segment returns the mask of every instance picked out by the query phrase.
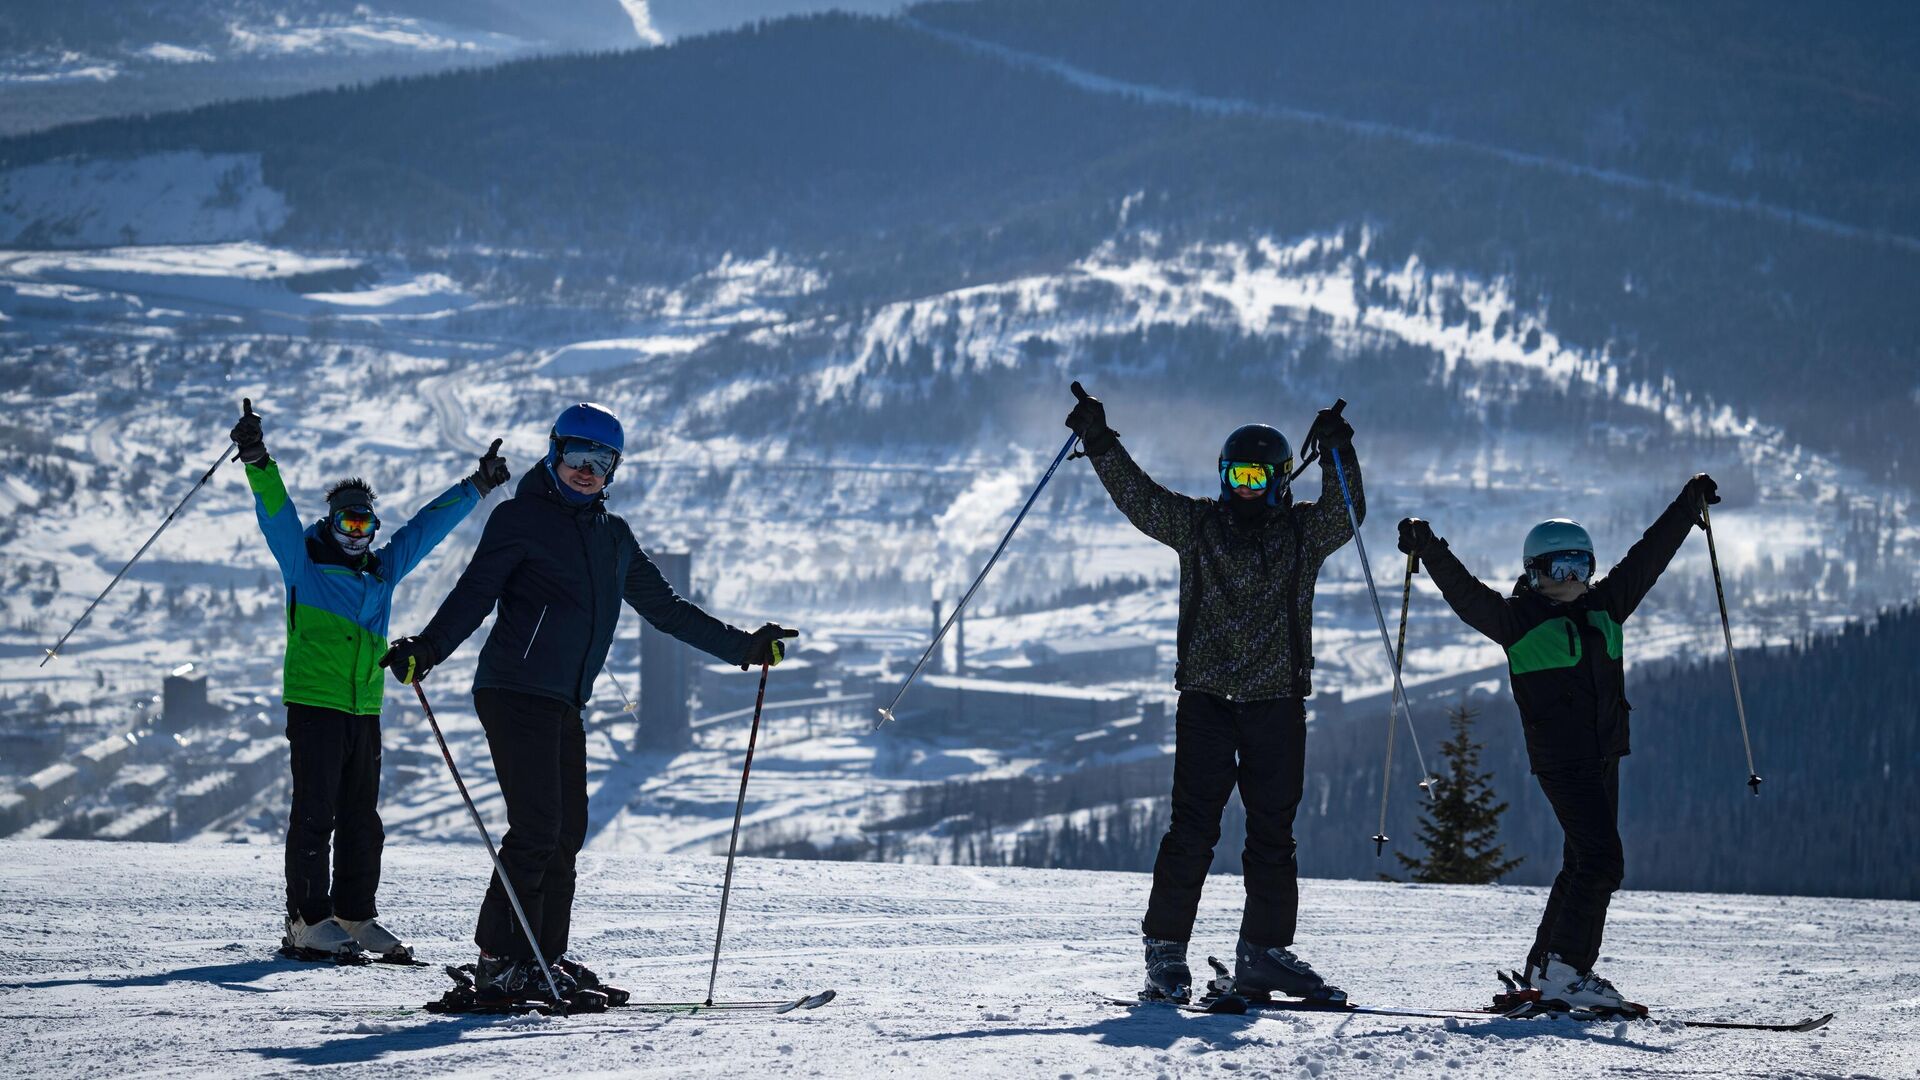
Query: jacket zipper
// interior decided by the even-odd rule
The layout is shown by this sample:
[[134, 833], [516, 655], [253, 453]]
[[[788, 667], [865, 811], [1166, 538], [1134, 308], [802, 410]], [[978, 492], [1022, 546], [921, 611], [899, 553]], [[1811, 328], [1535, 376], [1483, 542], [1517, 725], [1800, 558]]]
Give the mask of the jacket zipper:
[[530, 655], [531, 648], [537, 637], [544, 620], [544, 616], [548, 610], [548, 606], [543, 606], [532, 633], [527, 644], [526, 648], [523, 652], [523, 661], [527, 659]]
[[297, 586], [290, 586], [290, 593], [287, 622], [289, 633], [296, 628]]
[[1568, 651], [1570, 656], [1577, 656], [1576, 643], [1576, 631], [1571, 620], [1563, 620], [1566, 631], [1568, 643]]
[[[589, 644], [597, 631], [597, 585], [593, 571], [593, 553], [588, 534], [588, 525], [581, 514], [575, 514], [576, 530], [581, 540], [588, 583], [589, 633]], [[576, 697], [583, 705], [590, 693], [592, 687], [581, 685], [587, 682], [586, 675], [590, 645], [588, 649], [582, 650], [578, 675], [576, 681]]]

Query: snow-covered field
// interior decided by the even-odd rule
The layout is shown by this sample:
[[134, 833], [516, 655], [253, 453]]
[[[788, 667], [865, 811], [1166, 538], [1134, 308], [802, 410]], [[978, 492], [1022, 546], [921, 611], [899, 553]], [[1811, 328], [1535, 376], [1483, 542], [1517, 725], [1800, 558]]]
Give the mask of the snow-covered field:
[[[739, 864], [718, 997], [783, 996], [832, 986], [840, 999], [816, 1012], [783, 1018], [669, 1017], [629, 1012], [563, 1019], [435, 1017], [416, 1010], [449, 985], [436, 968], [334, 968], [277, 959], [281, 848], [255, 844], [204, 846], [1, 841], [0, 1072], [10, 1076], [280, 1075], [325, 1069], [355, 1075], [438, 1074], [683, 1076], [724, 1066], [730, 1075], [1057, 1077], [1110, 1076], [1357, 1076], [1914, 1077], [1920, 1063], [1920, 903], [1628, 892], [1617, 898], [1602, 969], [1661, 1016], [1708, 1019], [1838, 1014], [1826, 1029], [1805, 1035], [1700, 1030], [1650, 1023], [1586, 1025], [1546, 1021], [1453, 1022], [1356, 1016], [1211, 1017], [1106, 1005], [1093, 995], [1132, 989], [1138, 971], [1136, 924], [1149, 882], [1134, 874], [747, 860]], [[1474, 1005], [1492, 990], [1494, 967], [1518, 961], [1541, 901], [1538, 889], [1306, 881], [1299, 950], [1362, 1001], [1429, 1006]], [[718, 858], [588, 855], [583, 860], [574, 953], [646, 998], [702, 998], [723, 864]], [[382, 913], [433, 964], [470, 960], [469, 929], [488, 865], [478, 842], [389, 846]], [[1238, 917], [1238, 881], [1211, 881], [1196, 937], [1195, 958], [1230, 948]]]

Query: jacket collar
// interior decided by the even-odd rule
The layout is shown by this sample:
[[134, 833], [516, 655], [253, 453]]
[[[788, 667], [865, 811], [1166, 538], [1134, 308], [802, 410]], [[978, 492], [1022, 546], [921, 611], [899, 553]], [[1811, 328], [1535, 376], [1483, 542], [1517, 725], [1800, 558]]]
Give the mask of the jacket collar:
[[523, 474], [516, 487], [516, 497], [530, 498], [573, 514], [584, 512], [598, 512], [604, 509], [607, 493], [604, 489], [593, 499], [584, 503], [574, 503], [561, 494], [544, 460], [537, 463]]
[[306, 550], [310, 560], [321, 565], [335, 565], [362, 572], [370, 573], [377, 579], [380, 575], [381, 563], [377, 554], [371, 549], [363, 555], [357, 557], [348, 555], [333, 542], [328, 535], [325, 521], [318, 521], [309, 526], [305, 533]]

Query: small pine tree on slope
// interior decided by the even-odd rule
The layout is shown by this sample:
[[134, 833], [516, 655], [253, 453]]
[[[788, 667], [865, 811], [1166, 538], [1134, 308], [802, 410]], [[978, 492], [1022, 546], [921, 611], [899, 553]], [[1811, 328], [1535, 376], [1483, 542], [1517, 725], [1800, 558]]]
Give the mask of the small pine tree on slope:
[[1427, 853], [1421, 859], [1395, 853], [1414, 881], [1426, 883], [1492, 884], [1519, 865], [1524, 859], [1504, 859], [1504, 846], [1497, 843], [1499, 817], [1509, 806], [1504, 802], [1496, 803], [1490, 774], [1479, 770], [1480, 745], [1472, 740], [1472, 720], [1478, 713], [1463, 703], [1447, 709], [1453, 736], [1442, 747], [1449, 773], [1438, 781], [1439, 793], [1423, 814], [1419, 838]]

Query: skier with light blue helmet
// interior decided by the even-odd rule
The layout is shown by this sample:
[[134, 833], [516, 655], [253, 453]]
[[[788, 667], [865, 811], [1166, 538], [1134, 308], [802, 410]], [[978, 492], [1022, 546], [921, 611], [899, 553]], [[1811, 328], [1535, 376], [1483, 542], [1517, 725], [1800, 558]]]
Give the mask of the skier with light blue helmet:
[[[578, 403], [563, 411], [550, 430], [545, 460], [521, 479], [514, 497], [495, 509], [466, 571], [420, 635], [397, 640], [382, 661], [402, 683], [416, 682], [447, 657], [497, 608], [497, 616], [479, 657], [472, 693], [507, 806], [508, 826], [498, 854], [563, 994], [575, 989], [604, 989], [594, 973], [567, 953], [577, 856], [587, 830], [586, 751], [582, 714], [613, 640], [622, 600], [658, 629], [742, 669], [780, 663], [793, 631], [769, 622], [751, 633], [729, 626], [678, 594], [640, 547], [628, 522], [606, 509], [607, 492], [624, 453], [624, 428], [611, 411], [596, 403]], [[481, 953], [472, 978], [483, 997], [517, 998], [549, 992], [497, 874], [485, 896], [474, 937]]]
[[1521, 716], [1530, 765], [1565, 834], [1562, 868], [1555, 879], [1526, 964], [1525, 978], [1547, 1003], [1604, 1014], [1645, 1015], [1595, 971], [1610, 898], [1623, 879], [1625, 859], [1618, 827], [1619, 763], [1630, 752], [1623, 658], [1624, 624], [1654, 585], [1695, 525], [1704, 523], [1704, 507], [1719, 501], [1715, 482], [1704, 473], [1696, 475], [1610, 572], [1595, 581], [1596, 551], [1587, 529], [1569, 518], [1551, 518], [1531, 528], [1523, 543], [1523, 575], [1505, 597], [1475, 578], [1425, 520], [1410, 518], [1400, 521], [1399, 550], [1420, 559], [1456, 615], [1506, 650], [1513, 696]]

